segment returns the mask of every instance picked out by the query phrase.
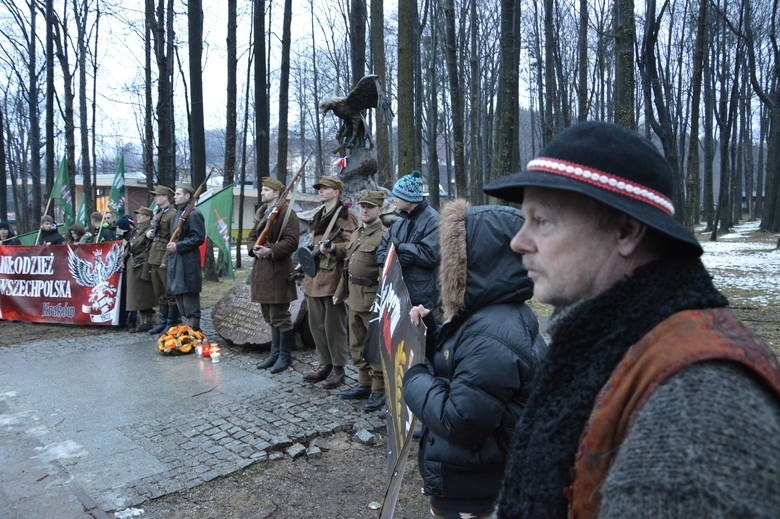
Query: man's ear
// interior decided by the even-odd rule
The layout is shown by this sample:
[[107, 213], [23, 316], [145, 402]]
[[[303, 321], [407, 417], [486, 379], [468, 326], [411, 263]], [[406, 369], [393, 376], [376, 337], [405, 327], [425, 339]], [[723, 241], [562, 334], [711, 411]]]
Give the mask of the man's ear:
[[629, 256], [635, 253], [643, 240], [647, 234], [647, 225], [624, 214], [619, 214], [616, 230], [618, 249], [621, 255], [625, 256]]

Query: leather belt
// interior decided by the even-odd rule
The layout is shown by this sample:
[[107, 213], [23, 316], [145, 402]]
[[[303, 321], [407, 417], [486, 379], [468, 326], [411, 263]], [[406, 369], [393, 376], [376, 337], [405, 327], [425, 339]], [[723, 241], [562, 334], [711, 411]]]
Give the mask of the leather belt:
[[367, 278], [360, 277], [351, 275], [350, 273], [349, 278], [349, 282], [358, 285], [367, 287], [371, 287], [378, 286], [378, 281]]

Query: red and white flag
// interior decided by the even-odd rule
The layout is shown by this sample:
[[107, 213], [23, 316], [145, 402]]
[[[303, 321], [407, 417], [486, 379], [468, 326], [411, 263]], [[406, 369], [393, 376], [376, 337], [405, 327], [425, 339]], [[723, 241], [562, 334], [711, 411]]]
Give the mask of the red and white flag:
[[341, 157], [334, 162], [333, 165], [337, 167], [344, 168], [347, 166], [348, 156], [343, 156], [345, 157]]

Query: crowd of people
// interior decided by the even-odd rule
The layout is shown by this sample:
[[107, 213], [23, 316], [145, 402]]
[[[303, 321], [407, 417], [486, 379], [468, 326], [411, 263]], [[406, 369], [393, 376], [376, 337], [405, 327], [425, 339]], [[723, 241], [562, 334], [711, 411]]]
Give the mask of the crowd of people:
[[[649, 140], [620, 126], [598, 122], [577, 123], [554, 138], [524, 169], [486, 185], [484, 193], [519, 206], [473, 206], [462, 200], [450, 201], [440, 214], [425, 201], [421, 174], [416, 170], [398, 179], [391, 189], [400, 216], [387, 228], [381, 218], [386, 199], [384, 191], [363, 191], [356, 196], [357, 212], [344, 203], [345, 186], [338, 177], [321, 176], [314, 186], [322, 204], [310, 221], [311, 242], [302, 286], [319, 365], [303, 374], [303, 381], [330, 389], [343, 388], [346, 363], [352, 361], [358, 372], [357, 384], [338, 393], [342, 399], [363, 400], [367, 412], [382, 409], [386, 389], [381, 367], [367, 361], [365, 350], [382, 265], [394, 245], [412, 304], [411, 321], [427, 325], [425, 358], [404, 373], [402, 390], [405, 402], [422, 424], [418, 465], [435, 518], [488, 517], [776, 517], [780, 506], [780, 370], [774, 353], [734, 317], [701, 261], [702, 249], [694, 235], [674, 220], [673, 170]], [[158, 333], [184, 318], [191, 327], [199, 329], [201, 274], [197, 249], [204, 239], [203, 216], [194, 209], [173, 241], [184, 208], [195, 190], [183, 184], [174, 190], [160, 185], [152, 191], [158, 210], [140, 206], [131, 218], [102, 213], [92, 214], [92, 229], [71, 228], [69, 243], [97, 242], [117, 238], [127, 240], [127, 311], [138, 313], [135, 331]], [[250, 294], [272, 331], [270, 353], [256, 368], [278, 373], [290, 368], [295, 340], [289, 305], [297, 296], [294, 260], [300, 237], [300, 222], [280, 180], [264, 178], [247, 252], [253, 259]], [[532, 297], [554, 308], [545, 328], [550, 342], [545, 344], [539, 321], [526, 302]], [[62, 243], [50, 217], [42, 218], [39, 243]], [[16, 239], [7, 224], [0, 224], [0, 240], [7, 245]], [[153, 326], [153, 306], [159, 307], [158, 324]]]
[[[181, 184], [174, 189], [159, 185], [151, 191], [157, 206], [156, 210], [143, 206], [136, 208], [131, 215], [124, 215], [119, 218], [113, 209], [91, 213], [89, 230], [78, 224], [71, 225], [66, 236], [61, 235], [52, 217], [45, 214], [41, 219], [39, 231], [36, 235], [35, 245], [73, 245], [122, 241], [124, 246], [122, 287], [118, 322], [131, 332], [158, 334], [181, 322], [181, 315], [194, 330], [200, 330], [200, 294], [202, 286], [199, 247], [205, 240], [204, 216], [195, 207], [183, 218], [183, 214], [195, 191], [191, 185]], [[3, 221], [0, 225], [0, 243], [4, 245], [22, 245], [8, 224]], [[158, 323], [153, 323], [155, 305], [160, 309]], [[176, 241], [169, 240], [175, 231], [179, 232]]]

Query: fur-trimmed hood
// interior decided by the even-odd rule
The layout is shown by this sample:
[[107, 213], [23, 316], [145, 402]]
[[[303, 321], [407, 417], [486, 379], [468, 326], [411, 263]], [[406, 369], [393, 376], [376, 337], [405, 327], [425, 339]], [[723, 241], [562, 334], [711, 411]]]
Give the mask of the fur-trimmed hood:
[[466, 200], [455, 200], [443, 208], [440, 228], [441, 260], [439, 272], [444, 319], [449, 320], [458, 315], [467, 315], [486, 305], [513, 302], [523, 302], [532, 296], [533, 284], [522, 265], [521, 256], [511, 250], [509, 243], [524, 221], [516, 209], [503, 206], [471, 206]]

